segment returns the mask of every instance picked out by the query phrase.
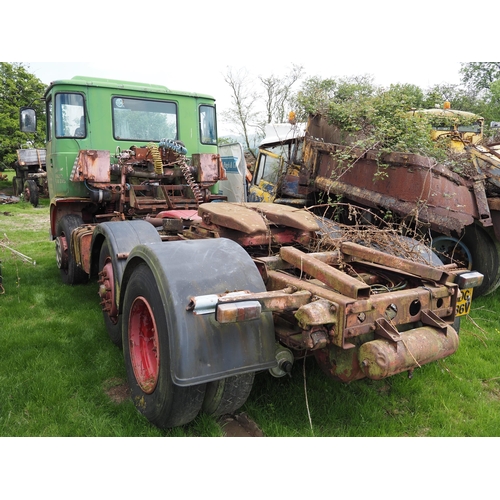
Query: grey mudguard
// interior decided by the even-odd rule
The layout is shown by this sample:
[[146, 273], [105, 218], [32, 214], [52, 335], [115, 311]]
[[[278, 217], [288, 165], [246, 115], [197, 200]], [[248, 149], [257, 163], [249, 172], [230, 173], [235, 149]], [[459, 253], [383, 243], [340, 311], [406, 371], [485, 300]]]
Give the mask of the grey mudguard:
[[137, 246], [130, 254], [125, 272], [122, 294], [124, 296], [126, 284], [134, 267], [141, 261], [146, 262], [151, 269], [158, 285], [166, 313], [170, 353], [171, 373], [173, 382], [178, 385], [185, 386], [211, 381], [242, 373], [257, 371], [276, 366], [274, 325], [271, 313], [262, 313], [259, 319], [226, 324], [220, 324], [215, 319], [215, 313], [197, 315], [187, 309], [191, 297], [240, 290], [255, 292], [267, 291], [262, 279], [251, 258], [243, 248], [232, 240], [217, 238], [218, 239], [175, 241]]
[[126, 263], [126, 258], [118, 258], [117, 254], [129, 254], [133, 248], [140, 244], [148, 244], [157, 242], [161, 242], [161, 238], [156, 229], [152, 224], [143, 220], [136, 220], [132, 221], [127, 221], [105, 222], [96, 226], [93, 235], [92, 248], [93, 260], [99, 261], [99, 252], [104, 240], [108, 241], [115, 274], [116, 286], [116, 290], [120, 290], [120, 286]]

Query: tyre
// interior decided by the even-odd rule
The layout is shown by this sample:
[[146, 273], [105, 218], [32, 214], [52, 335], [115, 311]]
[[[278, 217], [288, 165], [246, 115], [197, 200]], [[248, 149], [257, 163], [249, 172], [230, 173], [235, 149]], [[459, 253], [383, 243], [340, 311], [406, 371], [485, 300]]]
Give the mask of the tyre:
[[482, 284], [474, 289], [474, 296], [477, 297], [491, 293], [499, 287], [500, 283], [500, 243], [483, 228], [479, 225], [476, 224], [466, 227], [463, 237], [458, 239], [442, 235], [433, 240], [433, 247], [442, 259], [444, 263], [456, 262], [460, 266], [479, 272], [484, 275]]
[[254, 377], [253, 373], [239, 375], [233, 376], [220, 380], [208, 383], [202, 409], [206, 413], [213, 416], [218, 416], [233, 413], [241, 407], [246, 401], [252, 389]]
[[154, 275], [146, 264], [142, 263], [135, 268], [125, 291], [123, 314], [123, 349], [127, 375], [133, 401], [139, 411], [153, 424], [161, 428], [168, 428], [187, 424], [197, 416], [202, 407], [206, 389], [206, 383], [190, 386], [178, 386], [173, 384], [170, 371], [171, 364], [167, 321], [168, 307], [163, 303]]
[[484, 275], [483, 282], [480, 287], [474, 288], [474, 296], [477, 297], [489, 294], [496, 290], [500, 284], [500, 243], [481, 226], [477, 224], [466, 227], [464, 236], [461, 240], [469, 250], [472, 257], [471, 269], [479, 272]]
[[109, 336], [112, 342], [117, 346], [122, 347], [122, 318], [118, 313], [118, 309], [116, 305], [116, 274], [111, 256], [111, 254], [107, 240], [105, 240], [101, 248], [99, 259], [99, 276], [98, 280], [99, 286], [99, 295], [101, 298], [101, 304], [105, 325]]
[[456, 263], [460, 267], [464, 267], [470, 270], [472, 265], [472, 256], [467, 246], [460, 239], [445, 235], [441, 235], [432, 239], [432, 247], [437, 253], [444, 264]]
[[37, 207], [39, 202], [39, 194], [37, 185], [34, 180], [27, 180], [24, 184], [24, 198], [26, 202], [30, 202], [34, 207]]
[[64, 284], [72, 285], [84, 283], [88, 280], [88, 275], [80, 268], [76, 264], [71, 247], [71, 232], [84, 223], [80, 216], [73, 214], [68, 214], [59, 219], [56, 226], [56, 259], [60, 272], [61, 278]]

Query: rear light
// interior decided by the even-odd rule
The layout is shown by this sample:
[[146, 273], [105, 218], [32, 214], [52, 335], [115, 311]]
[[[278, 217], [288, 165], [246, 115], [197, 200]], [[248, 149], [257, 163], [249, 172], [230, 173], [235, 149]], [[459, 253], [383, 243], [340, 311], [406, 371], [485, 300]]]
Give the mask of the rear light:
[[262, 311], [261, 304], [257, 301], [245, 301], [239, 302], [218, 305], [216, 315], [216, 320], [220, 323], [232, 323], [257, 319], [259, 319]]
[[456, 280], [456, 283], [461, 290], [480, 286], [482, 284], [484, 276], [480, 273], [476, 271], [469, 271], [471, 272], [466, 272], [459, 275]]

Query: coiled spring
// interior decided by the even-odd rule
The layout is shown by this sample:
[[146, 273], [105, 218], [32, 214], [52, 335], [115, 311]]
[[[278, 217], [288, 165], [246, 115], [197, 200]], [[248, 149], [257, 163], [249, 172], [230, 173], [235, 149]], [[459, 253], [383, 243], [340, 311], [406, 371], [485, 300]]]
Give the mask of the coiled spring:
[[162, 163], [161, 154], [159, 150], [159, 147], [155, 144], [148, 144], [148, 148], [150, 151], [153, 158], [155, 173], [159, 175], [163, 174], [163, 167]]
[[194, 179], [190, 171], [186, 161], [181, 161], [179, 165], [184, 177], [186, 180], [193, 193], [198, 205], [203, 202], [203, 195], [198, 185]]

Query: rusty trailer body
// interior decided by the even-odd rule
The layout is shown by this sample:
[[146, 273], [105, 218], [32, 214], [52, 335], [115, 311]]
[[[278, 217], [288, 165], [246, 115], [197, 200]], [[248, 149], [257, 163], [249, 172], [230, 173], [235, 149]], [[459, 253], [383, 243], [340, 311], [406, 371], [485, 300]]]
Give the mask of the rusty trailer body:
[[[312, 206], [323, 200], [333, 199], [359, 207], [364, 221], [377, 224], [389, 214], [393, 220], [405, 223], [421, 232], [446, 264], [453, 262], [460, 267], [477, 270], [484, 275], [484, 282], [474, 291], [477, 296], [493, 292], [500, 284], [500, 145], [466, 144], [465, 148], [470, 155], [471, 176], [460, 175], [429, 157], [397, 152], [382, 154], [376, 151], [359, 151], [341, 144], [342, 135], [321, 116], [311, 117], [304, 132], [299, 136], [263, 145], [260, 149], [256, 175], [250, 190], [249, 200], [256, 201], [260, 199], [296, 206]], [[284, 154], [277, 173], [271, 182], [266, 182], [259, 169], [278, 149]]]

